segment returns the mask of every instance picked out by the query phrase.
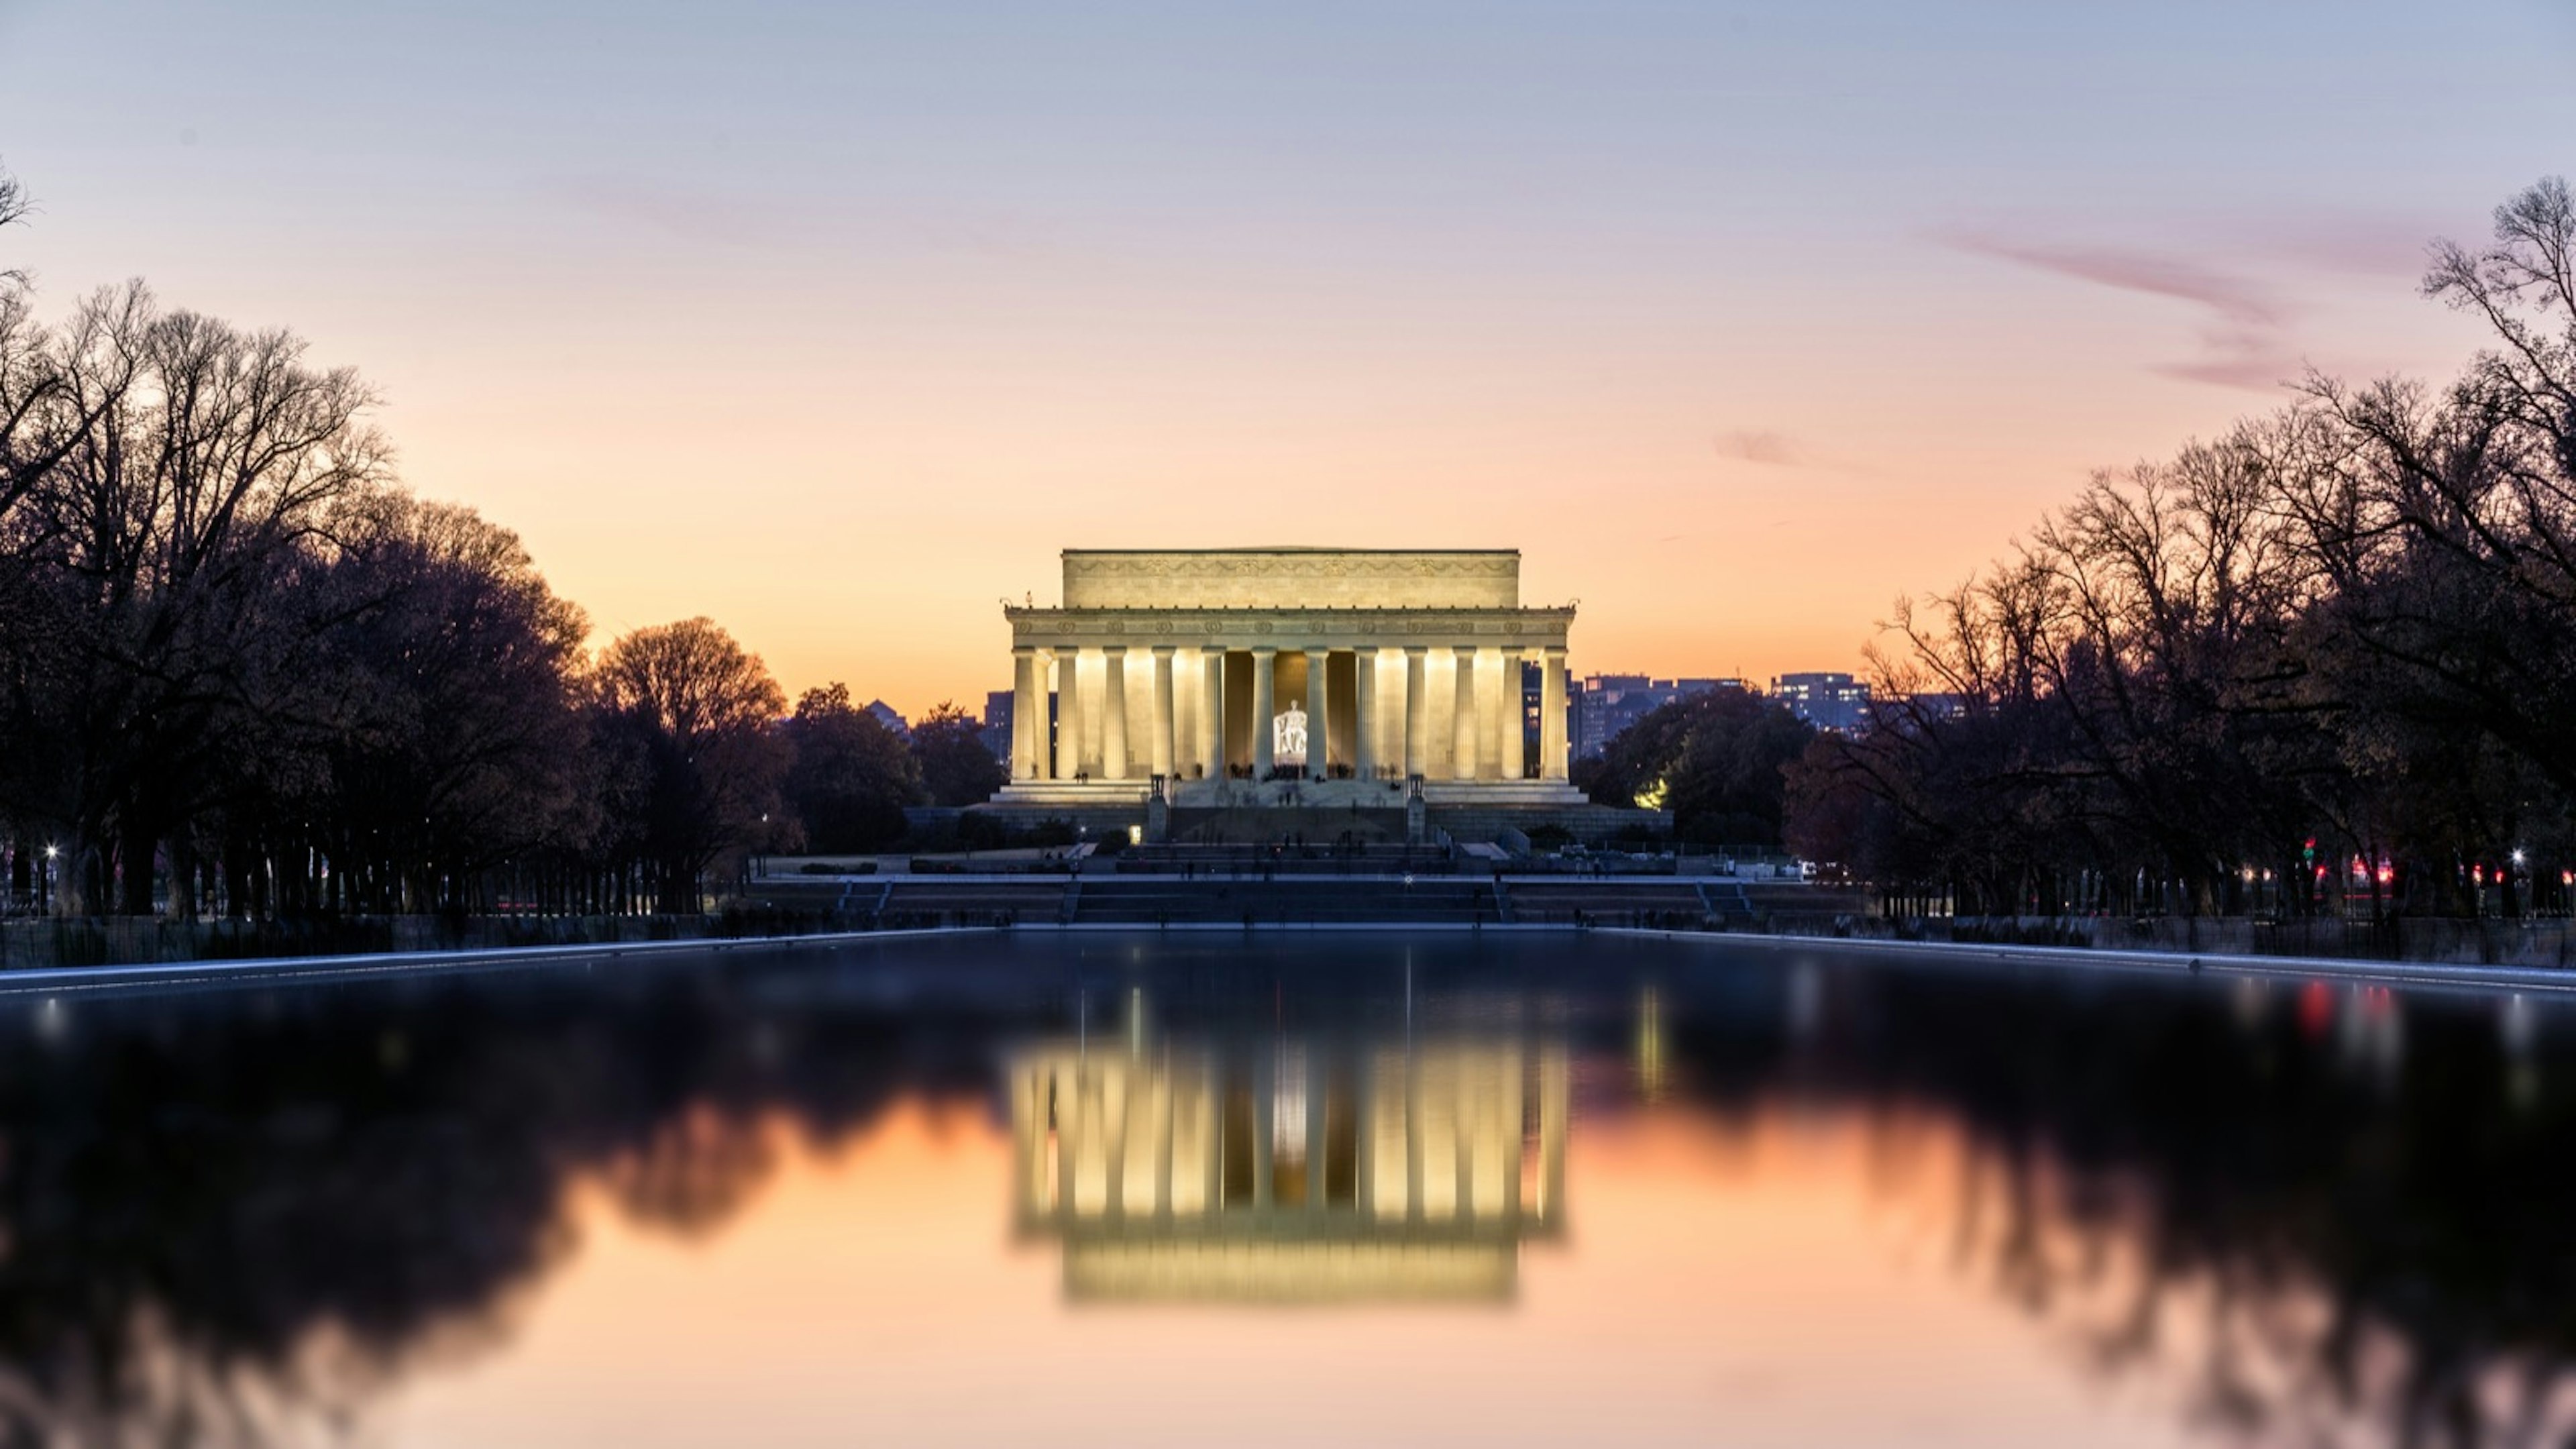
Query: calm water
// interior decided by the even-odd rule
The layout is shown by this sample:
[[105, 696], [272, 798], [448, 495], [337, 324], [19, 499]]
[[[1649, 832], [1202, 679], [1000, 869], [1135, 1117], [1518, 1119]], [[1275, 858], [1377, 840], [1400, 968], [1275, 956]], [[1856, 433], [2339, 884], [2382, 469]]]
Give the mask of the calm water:
[[989, 937], [281, 989], [0, 1002], [0, 1417], [11, 1443], [768, 1444], [2314, 1443], [2563, 1441], [2576, 1420], [2576, 1017], [2552, 1002], [2307, 984], [2018, 971], [1589, 938], [1480, 943], [1382, 936], [1274, 942]]

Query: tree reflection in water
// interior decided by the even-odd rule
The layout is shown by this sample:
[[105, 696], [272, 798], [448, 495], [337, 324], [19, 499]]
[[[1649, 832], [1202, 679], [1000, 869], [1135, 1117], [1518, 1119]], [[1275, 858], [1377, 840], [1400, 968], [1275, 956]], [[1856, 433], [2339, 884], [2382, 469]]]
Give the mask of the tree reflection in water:
[[652, 971], [623, 978], [428, 982], [397, 990], [333, 988], [156, 1002], [26, 1006], [25, 1029], [0, 1046], [0, 1417], [9, 1443], [266, 1442], [302, 1423], [329, 1422], [396, 1370], [486, 1343], [507, 1325], [513, 1301], [571, 1249], [565, 1189], [575, 1178], [603, 1182], [630, 1218], [687, 1235], [707, 1231], [741, 1206], [773, 1164], [765, 1122], [782, 1108], [818, 1143], [844, 1138], [905, 1091], [983, 1096], [989, 1089], [978, 1035], [949, 1029], [951, 1007], [835, 1009], [826, 1001], [771, 1002], [729, 974]]
[[[248, 1442], [326, 1434], [394, 1376], [493, 1344], [536, 1284], [571, 1251], [569, 1189], [596, 1184], [633, 1220], [681, 1235], [716, 1232], [756, 1197], [791, 1129], [822, 1148], [845, 1140], [906, 1094], [972, 1100], [1007, 1134], [1004, 1066], [1015, 1043], [1105, 1028], [1139, 984], [1174, 1028], [1356, 1031], [1403, 1043], [1403, 976], [1363, 951], [1282, 946], [1158, 958], [993, 940], [922, 961], [803, 952], [698, 965], [59, 1005], [13, 1000], [0, 1037], [0, 1409], [8, 1442]], [[1746, 1118], [1796, 1102], [1877, 1121], [1892, 1145], [1947, 1132], [1970, 1146], [1965, 1189], [1940, 1211], [1980, 1277], [2072, 1333], [2104, 1373], [2187, 1372], [2194, 1411], [2213, 1427], [2261, 1438], [2531, 1443], [2568, 1427], [2576, 1274], [2563, 1234], [2576, 1217], [2576, 1101], [2565, 1013], [2477, 998], [2424, 999], [2332, 988], [1783, 961], [1600, 940], [1424, 949], [1417, 989], [1483, 995], [1502, 1016], [1561, 1024], [1577, 1062], [1575, 1143], [1584, 1113], [1639, 1110], [1644, 1067], [1667, 1107]]]
[[2384, 988], [2247, 980], [2178, 984], [2004, 974], [1966, 981], [1953, 969], [1837, 969], [1809, 960], [1782, 977], [1784, 1032], [1766, 1033], [1745, 1010], [1695, 1013], [1671, 1043], [1702, 1101], [1735, 1114], [1784, 1089], [1865, 1111], [1890, 1140], [1953, 1125], [1969, 1142], [1969, 1169], [1950, 1224], [1964, 1258], [2017, 1304], [2070, 1325], [2088, 1362], [2110, 1374], [2180, 1369], [2196, 1417], [2227, 1434], [2287, 1442], [2564, 1443], [2576, 1425], [2576, 1261], [2567, 1232], [2576, 1219], [2576, 1119], [2566, 1015], [2519, 999], [2397, 997]]

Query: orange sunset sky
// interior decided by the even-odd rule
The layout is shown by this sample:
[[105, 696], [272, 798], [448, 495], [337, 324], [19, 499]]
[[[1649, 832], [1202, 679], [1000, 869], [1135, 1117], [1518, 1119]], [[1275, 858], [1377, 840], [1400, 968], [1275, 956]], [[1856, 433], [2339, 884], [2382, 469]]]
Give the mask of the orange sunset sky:
[[2488, 208], [2576, 156], [2576, 18], [2552, 0], [2466, 0], [2443, 18], [2402, 4], [1682, 6], [1646, 3], [1259, 7], [480, 4], [416, 8], [0, 0], [0, 156], [40, 209], [0, 239], [0, 266], [30, 271], [49, 316], [91, 288], [142, 275], [171, 303], [298, 332], [378, 385], [407, 483], [507, 524], [605, 636], [703, 612], [764, 656], [790, 692], [837, 678], [908, 713], [1010, 684], [999, 598], [1054, 597], [1058, 548], [1276, 543], [1521, 549], [1528, 600], [1580, 599], [1573, 667], [1706, 675], [1856, 667], [1894, 598], [1954, 582], [2100, 467], [2158, 454], [2274, 402], [2299, 370], [2451, 372], [2476, 343], [2472, 327], [2413, 294], [2428, 237], [2483, 235]]

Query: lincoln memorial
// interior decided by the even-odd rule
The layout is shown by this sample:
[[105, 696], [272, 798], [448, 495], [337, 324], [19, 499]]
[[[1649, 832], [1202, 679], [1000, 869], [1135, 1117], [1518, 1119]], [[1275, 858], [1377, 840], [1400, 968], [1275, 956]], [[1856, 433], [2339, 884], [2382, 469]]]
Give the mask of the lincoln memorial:
[[[1004, 604], [1012, 635], [1014, 698], [1010, 783], [993, 802], [1005, 810], [1164, 803], [1177, 808], [1273, 803], [1289, 784], [1300, 807], [1469, 806], [1523, 813], [1583, 807], [1585, 798], [1567, 784], [1566, 657], [1572, 605], [1523, 606], [1517, 550], [1398, 550], [1277, 547], [1215, 550], [1065, 550], [1060, 607]], [[1523, 665], [1541, 670], [1535, 726], [1523, 704]]]

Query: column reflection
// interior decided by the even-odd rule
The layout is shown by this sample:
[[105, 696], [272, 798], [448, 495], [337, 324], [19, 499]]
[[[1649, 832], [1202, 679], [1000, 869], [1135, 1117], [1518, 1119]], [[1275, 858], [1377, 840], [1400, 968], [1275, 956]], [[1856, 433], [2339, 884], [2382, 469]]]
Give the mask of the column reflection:
[[1021, 1050], [1008, 1067], [1015, 1150], [1014, 1217], [1019, 1234], [1062, 1241], [1066, 1296], [1084, 1300], [1319, 1302], [1407, 1299], [1508, 1301], [1515, 1293], [1520, 1244], [1562, 1235], [1570, 1069], [1563, 1039], [1464, 1028], [1421, 1036], [1321, 1032], [1260, 1038], [1172, 1035], [1132, 1029], [1113, 1043], [1062, 1038]]

